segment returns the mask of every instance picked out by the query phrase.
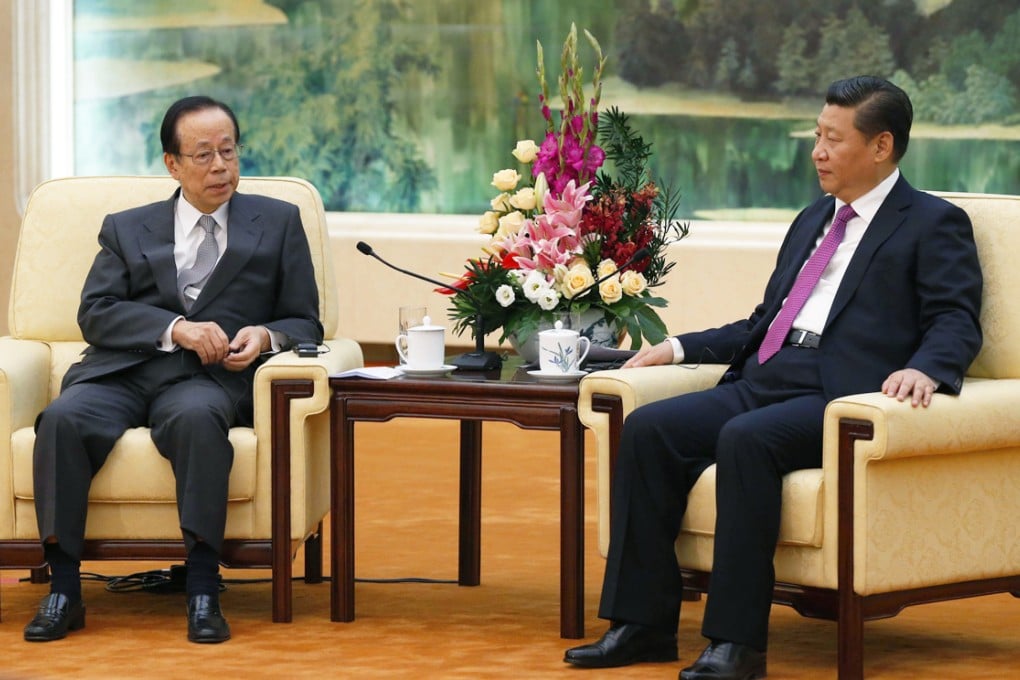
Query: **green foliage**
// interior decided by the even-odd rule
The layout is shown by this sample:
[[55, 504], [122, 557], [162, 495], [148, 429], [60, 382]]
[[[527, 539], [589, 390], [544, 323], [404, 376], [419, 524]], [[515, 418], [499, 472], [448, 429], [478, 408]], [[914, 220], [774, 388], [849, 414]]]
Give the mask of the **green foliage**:
[[[600, 115], [599, 130], [599, 143], [606, 155], [606, 165], [596, 178], [596, 195], [607, 195], [620, 190], [633, 195], [647, 184], [655, 181], [649, 174], [647, 164], [652, 155], [652, 145], [632, 128], [629, 116], [614, 106]], [[668, 245], [685, 237], [689, 230], [689, 223], [680, 222], [676, 218], [680, 208], [680, 192], [672, 185], [662, 186], [655, 182], [658, 188], [652, 213], [656, 219], [655, 235], [648, 247], [651, 253], [650, 262], [644, 272], [646, 279], [656, 285], [661, 285], [676, 263], [666, 258]], [[625, 231], [630, 238], [650, 215], [630, 213], [626, 217]], [[595, 252], [585, 258], [591, 262], [599, 262], [598, 251], [600, 244], [592, 243]]]
[[651, 147], [630, 125], [629, 116], [614, 106], [600, 114], [598, 136], [599, 144], [605, 153], [607, 162], [615, 171], [615, 179], [603, 170], [598, 175], [597, 182], [600, 193], [606, 193], [614, 182], [632, 192], [637, 190], [648, 181], [647, 162], [652, 155]]

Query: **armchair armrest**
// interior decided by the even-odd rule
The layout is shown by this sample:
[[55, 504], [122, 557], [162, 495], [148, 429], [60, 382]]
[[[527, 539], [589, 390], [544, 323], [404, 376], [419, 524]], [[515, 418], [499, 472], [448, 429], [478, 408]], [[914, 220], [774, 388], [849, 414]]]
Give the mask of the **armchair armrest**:
[[36, 417], [49, 402], [50, 391], [49, 387], [51, 375], [49, 346], [43, 342], [2, 337], [0, 341], [0, 500], [0, 535], [14, 536], [13, 467], [11, 444], [12, 433], [16, 430], [33, 425]]
[[623, 421], [630, 412], [642, 405], [677, 395], [709, 388], [717, 384], [727, 367], [721, 364], [673, 365], [597, 371], [583, 378], [580, 384], [578, 414], [580, 421], [593, 432], [596, 445], [597, 509], [600, 550], [604, 556], [608, 551], [610, 506], [610, 476]]
[[[331, 374], [363, 365], [362, 351], [355, 341], [343, 337], [324, 341], [331, 350], [316, 357], [300, 357], [292, 352], [282, 352], [270, 358], [256, 370], [254, 392], [254, 424], [258, 445], [258, 474], [260, 486], [265, 483], [267, 492], [273, 479], [280, 488], [285, 484], [289, 490], [290, 513], [272, 513], [277, 518], [290, 517], [289, 527], [279, 527], [279, 533], [298, 541], [310, 520], [317, 522], [323, 508], [328, 509], [329, 449], [328, 445], [329, 427], [328, 409], [330, 394], [328, 379]], [[258, 497], [269, 499], [272, 494], [266, 493]], [[274, 450], [281, 455], [274, 460]]]
[[[974, 581], [1015, 573], [1020, 566], [1020, 552], [1004, 558], [1001, 546], [1014, 544], [1016, 515], [1020, 514], [1020, 498], [1015, 481], [1020, 473], [1020, 379], [968, 379], [959, 396], [935, 395], [929, 408], [915, 407], [878, 393], [852, 395], [832, 401], [826, 411], [823, 469], [825, 487], [838, 492], [825, 494], [824, 534], [838, 537], [836, 561], [839, 589], [864, 595], [937, 584]], [[939, 559], [933, 559], [932, 546], [940, 546]]]
[[859, 420], [871, 422], [874, 430], [870, 445], [858, 445], [856, 458], [862, 463], [872, 460], [903, 458], [928, 455], [941, 455], [1020, 446], [1020, 379], [982, 379], [968, 378], [959, 396], [935, 394], [928, 408], [913, 407], [907, 402], [900, 402], [879, 392], [846, 396], [831, 402], [826, 411], [826, 433], [835, 433], [841, 420]]
[[51, 353], [48, 345], [44, 342], [3, 337], [0, 341], [0, 437], [9, 443], [11, 432], [17, 429], [32, 426], [37, 416], [49, 402], [51, 373], [50, 366]]

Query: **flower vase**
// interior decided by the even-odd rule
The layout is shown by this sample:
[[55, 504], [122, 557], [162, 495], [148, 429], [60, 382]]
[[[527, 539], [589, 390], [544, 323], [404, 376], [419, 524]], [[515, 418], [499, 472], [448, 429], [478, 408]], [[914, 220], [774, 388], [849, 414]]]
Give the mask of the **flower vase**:
[[[581, 313], [562, 314], [559, 319], [563, 321], [563, 327], [579, 331], [580, 335], [589, 339], [592, 346], [599, 346], [613, 348], [618, 348], [624, 337], [624, 330], [617, 328], [616, 324], [607, 322], [603, 312], [596, 308], [591, 308]], [[555, 322], [543, 322], [535, 333], [522, 342], [512, 332], [508, 337], [510, 344], [528, 365], [539, 363], [539, 332], [552, 328]]]

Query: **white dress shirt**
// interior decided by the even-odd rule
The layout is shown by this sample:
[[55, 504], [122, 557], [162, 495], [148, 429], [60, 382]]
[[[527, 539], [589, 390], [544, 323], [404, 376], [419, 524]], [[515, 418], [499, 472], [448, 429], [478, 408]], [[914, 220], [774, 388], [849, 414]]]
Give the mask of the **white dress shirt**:
[[[837, 291], [849, 264], [868, 226], [892, 189], [900, 175], [898, 168], [872, 189], [851, 203], [856, 215], [847, 222], [845, 235], [794, 321], [792, 328], [818, 334], [822, 333]], [[677, 337], [670, 337], [674, 356], [673, 363], [682, 363], [684, 356], [683, 348]], [[832, 222], [831, 217], [816, 241], [814, 251], [831, 228]], [[833, 217], [845, 203], [836, 197]]]

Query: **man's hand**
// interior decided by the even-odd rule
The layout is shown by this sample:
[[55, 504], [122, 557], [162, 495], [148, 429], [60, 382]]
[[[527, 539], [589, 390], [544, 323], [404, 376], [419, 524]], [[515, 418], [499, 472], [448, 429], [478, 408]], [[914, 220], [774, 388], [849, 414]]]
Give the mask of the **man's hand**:
[[623, 365], [623, 368], [629, 368], [643, 366], [649, 366], [667, 364], [672, 364], [674, 357], [673, 348], [668, 339], [656, 345], [643, 347]]
[[183, 348], [194, 351], [199, 357], [203, 365], [214, 364], [222, 361], [228, 355], [230, 348], [229, 340], [220, 326], [214, 322], [193, 322], [183, 319], [174, 323], [171, 335], [172, 341], [177, 345]]
[[894, 372], [883, 382], [882, 392], [888, 396], [893, 397], [902, 402], [909, 396], [911, 397], [911, 405], [916, 408], [919, 404], [925, 407], [929, 406], [932, 396], [936, 389], [936, 383], [925, 374], [915, 369], [908, 368]]
[[240, 371], [248, 367], [263, 352], [271, 349], [270, 335], [267, 329], [261, 326], [247, 326], [240, 329], [235, 337], [229, 344], [229, 353], [223, 358], [222, 363], [225, 368], [232, 371]]

